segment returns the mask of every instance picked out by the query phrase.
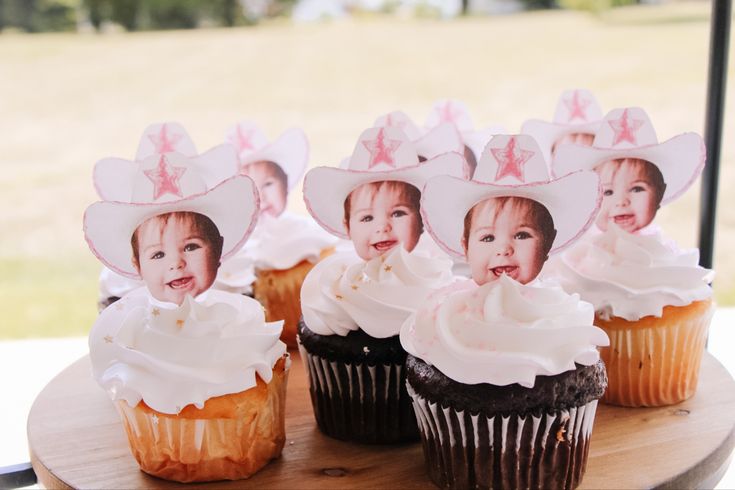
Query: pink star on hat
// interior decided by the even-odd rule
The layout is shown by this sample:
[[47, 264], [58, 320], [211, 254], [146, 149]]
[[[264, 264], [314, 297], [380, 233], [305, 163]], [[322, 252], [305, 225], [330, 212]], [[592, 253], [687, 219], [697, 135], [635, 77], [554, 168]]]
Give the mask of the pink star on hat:
[[569, 111], [569, 115], [568, 122], [570, 122], [577, 118], [586, 121], [587, 119], [586, 110], [589, 104], [590, 104], [590, 100], [586, 99], [580, 99], [578, 90], [575, 90], [571, 99], [564, 100], [564, 103], [567, 107]]
[[393, 115], [390, 113], [386, 116], [386, 120], [385, 124], [386, 126], [395, 127], [403, 130], [404, 129], [406, 125], [406, 121], [401, 120], [397, 120], [397, 121], [393, 119]]
[[247, 149], [254, 149], [254, 146], [251, 140], [254, 132], [254, 130], [250, 130], [245, 133], [239, 124], [236, 128], [236, 142], [238, 151], [241, 152]]
[[451, 101], [447, 101], [440, 109], [439, 112], [440, 122], [454, 122], [459, 112], [453, 110], [452, 103]]
[[161, 156], [157, 168], [153, 170], [145, 170], [144, 173], [151, 181], [154, 185], [154, 192], [153, 201], [157, 200], [163, 195], [167, 193], [173, 194], [179, 197], [183, 197], [181, 190], [179, 186], [179, 181], [181, 177], [186, 171], [186, 167], [176, 167], [168, 165], [163, 154]]
[[634, 145], [638, 144], [637, 143], [635, 132], [644, 124], [644, 121], [636, 119], [628, 119], [628, 109], [625, 109], [620, 119], [607, 121], [615, 133], [613, 144], [615, 146], [624, 141], [627, 141]]
[[156, 153], [161, 154], [167, 153], [175, 151], [175, 146], [181, 138], [182, 134], [174, 134], [173, 136], [169, 136], [168, 131], [167, 124], [163, 123], [157, 135], [148, 135], [148, 137], [156, 149]]
[[514, 176], [521, 182], [525, 182], [523, 171], [523, 166], [535, 153], [534, 151], [526, 150], [516, 147], [516, 138], [512, 136], [504, 148], [495, 148], [491, 149], [493, 155], [498, 162], [498, 168], [495, 178], [496, 182], [506, 176]]
[[395, 168], [395, 162], [393, 158], [393, 154], [397, 148], [401, 145], [401, 141], [397, 140], [386, 139], [384, 135], [384, 131], [382, 127], [374, 140], [363, 140], [362, 143], [367, 149], [370, 152], [371, 156], [368, 168], [369, 169], [381, 163], [384, 163], [394, 168]]

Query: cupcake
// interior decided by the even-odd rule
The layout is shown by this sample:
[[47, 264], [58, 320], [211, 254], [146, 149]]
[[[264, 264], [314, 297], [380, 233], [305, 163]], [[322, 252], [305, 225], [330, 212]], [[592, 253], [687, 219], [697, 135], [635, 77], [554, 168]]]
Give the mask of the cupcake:
[[255, 183], [245, 176], [235, 176], [210, 189], [202, 178], [179, 154], [153, 156], [158, 164], [131, 177], [134, 198], [127, 202], [100, 201], [87, 208], [84, 218], [85, 237], [93, 253], [110, 269], [129, 278], [143, 280], [144, 286], [128, 294], [101, 313], [90, 334], [90, 355], [95, 379], [109, 393], [122, 418], [132, 452], [142, 470], [154, 476], [183, 482], [246, 478], [280, 454], [285, 440], [284, 413], [287, 374], [289, 365], [285, 344], [280, 341], [281, 323], [266, 323], [260, 303], [242, 295], [212, 290], [220, 262], [242, 247], [257, 220], [258, 200]]
[[428, 475], [441, 488], [575, 488], [584, 474], [597, 402], [606, 388], [606, 373], [597, 348], [609, 342], [604, 332], [593, 325], [594, 313], [592, 306], [557, 286], [547, 285], [536, 279], [549, 255], [569, 245], [590, 225], [598, 207], [597, 176], [592, 172], [578, 172], [556, 180], [548, 180], [547, 164], [533, 138], [525, 135], [498, 135], [491, 139], [481, 158], [473, 182], [440, 175], [429, 180], [423, 190], [422, 211], [429, 233], [450, 253], [467, 257], [473, 279], [436, 292], [405, 322], [400, 331], [400, 342], [409, 355], [406, 362], [407, 386], [418, 419]]
[[322, 227], [341, 238], [351, 240], [355, 251], [337, 254], [319, 263], [306, 277], [301, 293], [303, 321], [299, 328], [299, 347], [309, 374], [310, 392], [316, 420], [320, 430], [331, 437], [363, 443], [394, 443], [418, 439], [416, 422], [405, 386], [405, 352], [400, 346], [398, 335], [401, 324], [423, 302], [433, 289], [442, 287], [454, 281], [451, 260], [423, 255], [414, 251], [423, 230], [419, 207], [420, 191], [429, 176], [441, 174], [464, 176], [463, 157], [457, 153], [447, 153], [420, 163], [415, 148], [403, 132], [392, 127], [370, 129], [362, 133], [346, 168], [317, 167], [308, 172], [305, 180], [304, 197], [309, 211]]
[[574, 144], [590, 146], [602, 121], [603, 114], [595, 97], [590, 91], [583, 89], [565, 90], [558, 100], [554, 116], [551, 122], [535, 119], [525, 121], [521, 127], [521, 133], [530, 135], [535, 139], [542, 151], [547, 162], [551, 162], [558, 146], [565, 144]]
[[[106, 158], [96, 162], [93, 177], [94, 186], [100, 198], [108, 201], [131, 202], [140, 197], [132, 187], [137, 175], [141, 177], [145, 171], [153, 172], [162, 155], [184, 168], [186, 172], [197, 172], [210, 188], [235, 174], [237, 170], [237, 159], [233, 149], [226, 145], [220, 145], [199, 156], [194, 144], [186, 131], [180, 124], [172, 122], [150, 124], [143, 132], [133, 161], [117, 158]], [[99, 279], [99, 287], [98, 310], [102, 310], [130, 292], [143, 286], [142, 281], [118, 273], [103, 266]], [[232, 270], [234, 265], [228, 264], [228, 270]]]
[[462, 101], [447, 99], [442, 99], [435, 102], [426, 120], [425, 127], [427, 131], [446, 123], [452, 124], [460, 133], [464, 148], [463, 154], [466, 160], [469, 170], [469, 177], [473, 176], [479, 159], [486, 145], [493, 135], [504, 133], [505, 129], [500, 126], [492, 126], [481, 129], [475, 129], [466, 105]]
[[592, 147], [566, 146], [559, 148], [555, 165], [558, 174], [577, 168], [595, 169], [600, 174], [604, 197], [596, 220], [597, 228], [557, 260], [549, 275], [556, 278], [567, 291], [577, 293], [596, 308], [596, 324], [609, 333], [611, 344], [601, 352], [608, 368], [609, 387], [602, 401], [623, 406], [658, 406], [676, 404], [695, 394], [701, 359], [714, 306], [710, 286], [712, 272], [698, 265], [698, 250], [682, 250], [664, 237], [652, 222], [659, 207], [681, 195], [699, 175], [706, 159], [702, 139], [694, 133], [685, 133], [658, 144], [655, 132], [645, 112], [640, 108], [616, 109], [606, 116]]
[[239, 173], [252, 177], [259, 189], [261, 204], [259, 224], [249, 242], [237, 255], [242, 261], [251, 260], [255, 278], [252, 287], [253, 295], [265, 308], [267, 321], [284, 320], [283, 340], [291, 347], [296, 347], [296, 330], [301, 314], [300, 297], [299, 293], [305, 276], [318, 261], [333, 252], [337, 240], [322, 230], [309, 219], [286, 211], [288, 195], [301, 178], [307, 166], [309, 149], [306, 137], [300, 129], [293, 128], [286, 131], [276, 140], [269, 143], [263, 132], [254, 123], [242, 121], [228, 131], [227, 140], [235, 146], [239, 157]]

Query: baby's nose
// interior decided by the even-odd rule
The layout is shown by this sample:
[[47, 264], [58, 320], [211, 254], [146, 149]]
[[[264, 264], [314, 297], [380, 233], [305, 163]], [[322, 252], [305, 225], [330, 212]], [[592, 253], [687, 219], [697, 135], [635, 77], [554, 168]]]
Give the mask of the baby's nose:
[[185, 262], [183, 256], [176, 256], [178, 257], [174, 257], [170, 265], [170, 270], [176, 270], [181, 269], [185, 266]]

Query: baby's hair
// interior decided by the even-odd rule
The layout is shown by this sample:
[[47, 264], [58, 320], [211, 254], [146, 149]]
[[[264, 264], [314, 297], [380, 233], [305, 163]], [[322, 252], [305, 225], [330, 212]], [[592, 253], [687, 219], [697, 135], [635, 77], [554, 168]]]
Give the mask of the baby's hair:
[[[495, 203], [495, 214], [493, 218], [494, 223], [500, 213], [506, 206], [510, 206], [517, 211], [525, 214], [534, 228], [538, 230], [541, 235], [542, 241], [542, 249], [544, 256], [548, 256], [556, 236], [553, 219], [547, 208], [538, 202], [534, 200], [526, 198], [513, 196], [500, 196], [502, 197], [491, 198]], [[469, 236], [475, 212], [482, 205], [490, 199], [486, 199], [474, 205], [466, 215], [464, 219], [463, 242], [466, 251], [469, 241]]]
[[282, 182], [284, 188], [287, 192], [288, 186], [288, 177], [282, 167], [276, 163], [272, 161], [264, 160], [260, 160], [262, 161], [253, 162], [244, 166], [244, 168], [247, 173], [247, 167], [254, 165], [261, 164], [266, 166], [278, 180]]
[[613, 178], [622, 165], [626, 164], [640, 171], [644, 177], [652, 186], [657, 210], [662, 200], [666, 186], [662, 173], [656, 165], [649, 161], [637, 158], [621, 158], [606, 162], [598, 166], [596, 170], [601, 171], [604, 166], [612, 166], [612, 176]]
[[[555, 154], [557, 148], [560, 143], [568, 138], [574, 139], [574, 144], [585, 146], [592, 146], [594, 139], [595, 135], [591, 133], [577, 132], [572, 132], [561, 136], [552, 144], [551, 151], [552, 154]], [[568, 141], [564, 142], [568, 144]]]
[[421, 194], [418, 188], [406, 182], [386, 180], [388, 181], [369, 182], [352, 190], [344, 202], [344, 223], [349, 233], [349, 223], [351, 208], [351, 200], [354, 193], [359, 190], [365, 190], [371, 193], [371, 203], [376, 194], [384, 187], [389, 192], [398, 192], [400, 199], [414, 209], [418, 221], [419, 229], [419, 236], [423, 231], [423, 223], [420, 211], [420, 202]]
[[195, 212], [183, 211], [164, 213], [151, 218], [140, 224], [133, 233], [131, 239], [131, 245], [133, 253], [133, 259], [137, 268], [140, 264], [139, 259], [139, 240], [138, 235], [141, 225], [152, 220], [156, 220], [160, 227], [161, 234], [170, 220], [174, 220], [180, 223], [185, 223], [189, 224], [194, 232], [198, 236], [211, 245], [214, 257], [220, 258], [222, 254], [223, 240], [218, 229], [214, 223], [209, 217]]

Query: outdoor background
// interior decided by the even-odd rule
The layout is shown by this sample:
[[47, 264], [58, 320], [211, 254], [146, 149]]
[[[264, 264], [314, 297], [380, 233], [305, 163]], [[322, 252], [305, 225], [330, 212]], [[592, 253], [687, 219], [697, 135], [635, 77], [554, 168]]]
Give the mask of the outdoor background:
[[[201, 151], [223, 141], [226, 128], [242, 118], [259, 122], [271, 139], [290, 126], [302, 126], [311, 143], [310, 165], [335, 165], [352, 151], [356, 138], [378, 115], [400, 108], [422, 125], [437, 98], [455, 98], [466, 102], [476, 127], [498, 124], [515, 133], [526, 118], [551, 119], [559, 94], [566, 88], [588, 88], [597, 96], [604, 112], [619, 106], [640, 105], [648, 111], [661, 141], [685, 131], [703, 132], [709, 40], [710, 3], [702, 1], [640, 5], [583, 11], [556, 8], [499, 15], [476, 14], [453, 18], [427, 3], [411, 10], [397, 9], [392, 13], [358, 12], [328, 21], [297, 23], [284, 16], [252, 19], [237, 15], [229, 29], [210, 19], [201, 29], [133, 32], [98, 19], [99, 33], [90, 20], [80, 21], [78, 7], [71, 10], [74, 32], [30, 34], [7, 25], [0, 37], [0, 309], [0, 338], [86, 335], [95, 319], [99, 264], [88, 250], [82, 232], [83, 209], [97, 199], [90, 179], [94, 162], [109, 155], [132, 159], [143, 128], [152, 122], [177, 121], [183, 124]], [[734, 63], [730, 62], [727, 113], [724, 135], [715, 265], [715, 291], [719, 305], [735, 305], [735, 254], [728, 253], [735, 244], [735, 211], [731, 197], [735, 189], [735, 144], [732, 137]], [[683, 247], [696, 247], [700, 181], [682, 198], [658, 212], [657, 223]], [[299, 187], [290, 195], [290, 209], [306, 214]], [[149, 18], [140, 28], [154, 29]]]

